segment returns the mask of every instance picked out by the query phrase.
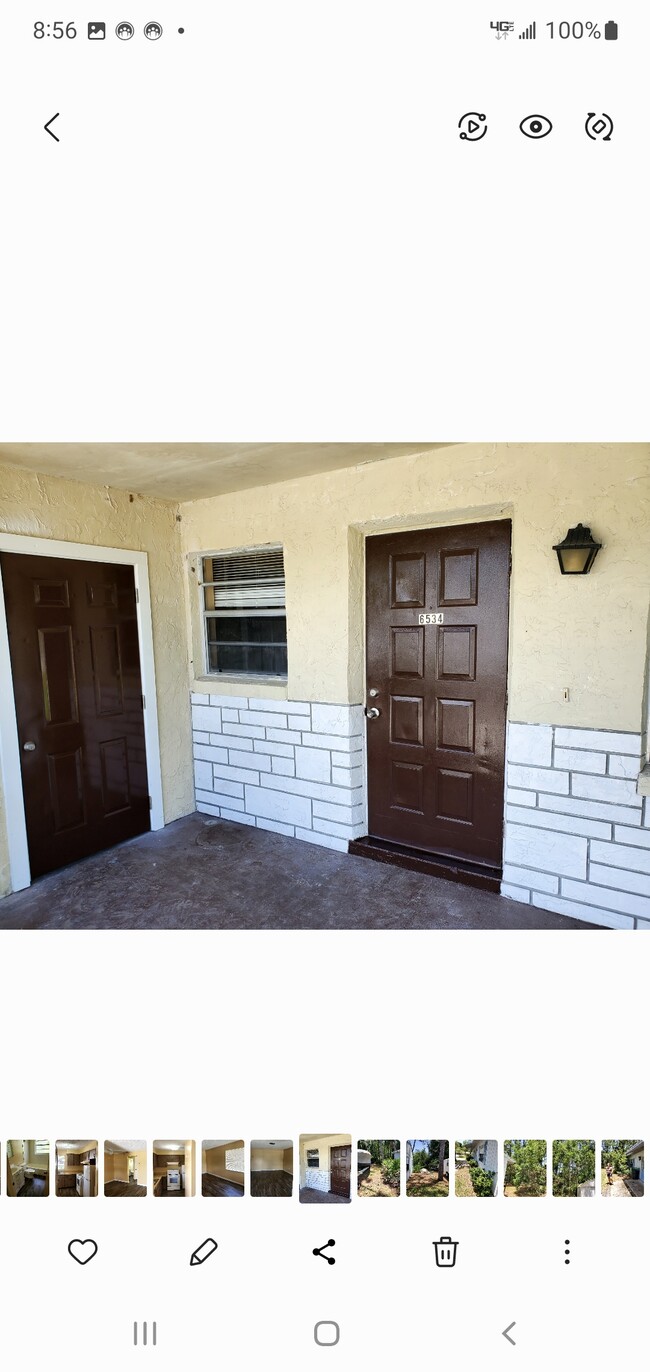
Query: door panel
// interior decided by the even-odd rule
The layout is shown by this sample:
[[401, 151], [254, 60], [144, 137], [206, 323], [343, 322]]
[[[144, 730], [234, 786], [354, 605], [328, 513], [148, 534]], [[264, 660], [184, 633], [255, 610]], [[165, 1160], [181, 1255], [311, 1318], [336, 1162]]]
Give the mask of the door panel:
[[[380, 716], [368, 720], [369, 832], [372, 837], [448, 857], [494, 867], [501, 865], [502, 852], [510, 549], [510, 522], [493, 522], [370, 538], [367, 544], [367, 670], [368, 704], [379, 707]], [[443, 622], [420, 624], [420, 615], [434, 615]]]
[[351, 1159], [351, 1147], [332, 1147], [330, 1156], [331, 1174], [331, 1190], [335, 1194], [349, 1198], [350, 1194]]
[[[150, 825], [134, 577], [132, 568], [5, 553], [0, 558], [6, 606], [21, 759], [23, 789], [32, 877], [40, 875], [148, 830]], [[25, 742], [35, 746], [25, 751]]]

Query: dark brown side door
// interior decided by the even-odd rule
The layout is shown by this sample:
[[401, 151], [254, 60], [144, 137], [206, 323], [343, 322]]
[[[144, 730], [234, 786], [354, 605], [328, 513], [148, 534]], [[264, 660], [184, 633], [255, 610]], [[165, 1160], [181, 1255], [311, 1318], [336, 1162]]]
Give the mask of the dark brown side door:
[[122, 566], [4, 553], [0, 557], [7, 614], [31, 872], [34, 878], [150, 829], [141, 680], [133, 568]]
[[498, 869], [502, 859], [509, 585], [511, 526], [507, 520], [369, 538], [367, 544], [367, 709], [379, 709], [379, 716], [368, 719], [369, 834], [373, 837], [426, 852]]
[[331, 1190], [334, 1194], [348, 1198], [350, 1197], [351, 1153], [351, 1147], [339, 1146], [331, 1148], [330, 1153], [331, 1179]]

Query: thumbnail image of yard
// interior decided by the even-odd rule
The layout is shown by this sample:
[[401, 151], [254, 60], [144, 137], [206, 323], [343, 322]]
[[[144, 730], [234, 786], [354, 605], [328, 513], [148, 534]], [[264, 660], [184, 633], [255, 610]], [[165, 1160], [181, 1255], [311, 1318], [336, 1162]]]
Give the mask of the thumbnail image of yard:
[[644, 1193], [644, 1140], [625, 1140], [611, 1139], [602, 1141], [601, 1156], [601, 1195], [606, 1198], [619, 1197], [641, 1197]]
[[504, 1196], [509, 1197], [536, 1197], [545, 1196], [547, 1192], [547, 1144], [545, 1140], [525, 1140], [506, 1140], [504, 1146]]
[[455, 1195], [461, 1197], [484, 1197], [496, 1195], [498, 1175], [498, 1141], [491, 1139], [457, 1141], [455, 1145]]
[[595, 1196], [595, 1140], [554, 1140], [552, 1158], [552, 1195], [562, 1197], [590, 1198]]
[[433, 1140], [414, 1139], [407, 1140], [406, 1157], [406, 1196], [422, 1196], [443, 1197], [449, 1195], [449, 1140]]
[[375, 1196], [390, 1197], [400, 1195], [400, 1140], [359, 1140], [357, 1150], [358, 1193], [360, 1197]]

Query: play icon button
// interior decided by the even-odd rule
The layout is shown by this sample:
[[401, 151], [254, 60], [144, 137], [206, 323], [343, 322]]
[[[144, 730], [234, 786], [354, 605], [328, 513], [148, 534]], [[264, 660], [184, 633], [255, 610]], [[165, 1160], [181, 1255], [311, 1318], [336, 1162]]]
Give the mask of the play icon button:
[[473, 111], [463, 115], [459, 121], [460, 137], [461, 141], [480, 141], [485, 135], [487, 131], [486, 114]]

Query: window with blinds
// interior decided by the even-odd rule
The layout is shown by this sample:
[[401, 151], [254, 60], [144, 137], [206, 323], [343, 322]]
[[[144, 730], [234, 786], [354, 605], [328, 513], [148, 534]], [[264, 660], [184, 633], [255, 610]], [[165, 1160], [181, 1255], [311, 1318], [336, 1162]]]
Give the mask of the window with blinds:
[[202, 587], [207, 670], [211, 673], [287, 676], [287, 649], [283, 550], [279, 546], [202, 557], [203, 574]]

